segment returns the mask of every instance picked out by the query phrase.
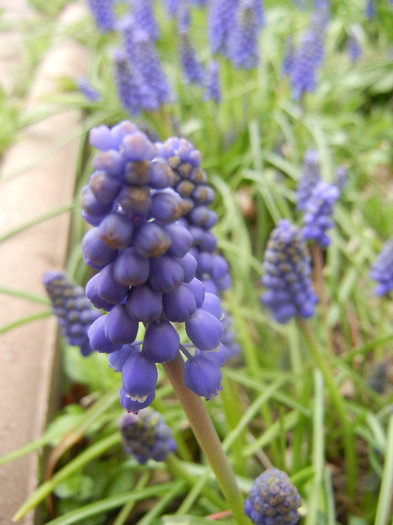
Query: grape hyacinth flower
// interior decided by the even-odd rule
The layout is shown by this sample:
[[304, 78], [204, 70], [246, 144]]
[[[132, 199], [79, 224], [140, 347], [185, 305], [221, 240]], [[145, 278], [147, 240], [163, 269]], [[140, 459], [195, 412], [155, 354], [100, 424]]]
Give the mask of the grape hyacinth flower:
[[321, 181], [314, 188], [305, 206], [303, 220], [304, 225], [302, 229], [303, 237], [308, 240], [314, 239], [321, 247], [325, 248], [330, 244], [330, 240], [325, 231], [330, 228], [333, 224], [331, 217], [333, 212], [333, 207], [335, 203], [339, 198], [340, 192], [337, 186]]
[[204, 101], [212, 100], [218, 104], [221, 100], [221, 93], [219, 81], [219, 74], [220, 68], [219, 64], [216, 60], [212, 60], [208, 66], [205, 76], [205, 84]]
[[313, 92], [316, 88], [316, 70], [319, 64], [320, 60], [319, 56], [320, 52], [320, 36], [313, 30], [309, 30], [302, 36], [300, 44], [296, 51], [290, 74], [291, 90], [293, 99], [297, 100], [301, 98], [305, 92]]
[[70, 345], [79, 346], [82, 355], [87, 356], [93, 351], [90, 345], [87, 333], [90, 326], [101, 314], [97, 311], [92, 309], [90, 303], [86, 298], [83, 288], [70, 280], [64, 273], [54, 270], [43, 273], [43, 282], [52, 305], [52, 310], [57, 319], [62, 333], [66, 338]]
[[131, 7], [131, 11], [135, 24], [135, 26], [142, 30], [148, 34], [150, 38], [155, 39], [159, 38], [159, 28], [155, 19], [152, 4], [152, 0], [130, 0]]
[[255, 525], [294, 525], [299, 522], [300, 517], [298, 513], [298, 509], [301, 505], [301, 498], [296, 488], [292, 483], [286, 473], [276, 468], [270, 468], [262, 473], [254, 482], [248, 497], [245, 501], [244, 508], [246, 514], [252, 521]]
[[236, 13], [238, 4], [237, 0], [215, 0], [214, 2], [210, 2], [208, 14], [208, 38], [211, 51], [213, 54], [220, 53], [227, 57], [228, 57], [229, 39], [235, 25]]
[[161, 66], [154, 41], [147, 31], [139, 28], [132, 17], [124, 17], [120, 24], [120, 27], [122, 31], [124, 46], [130, 68], [140, 77], [139, 89], [144, 95], [141, 100], [143, 109], [152, 110], [156, 110], [164, 104], [170, 101], [171, 97], [170, 87]]
[[377, 282], [377, 284], [374, 289], [374, 294], [377, 296], [382, 296], [388, 294], [393, 288], [393, 236], [383, 244], [383, 245], [375, 261], [371, 267], [370, 278]]
[[124, 413], [117, 423], [123, 439], [123, 446], [125, 452], [132, 455], [140, 464], [144, 464], [150, 459], [157, 461], [164, 461], [168, 454], [175, 451], [177, 447], [172, 432], [159, 412], [146, 408], [141, 411], [137, 414]]
[[77, 80], [77, 86], [80, 92], [84, 95], [86, 99], [92, 102], [98, 102], [102, 100], [102, 97], [100, 93], [93, 88], [86, 78], [82, 77]]
[[268, 290], [261, 297], [261, 301], [270, 311], [274, 319], [280, 323], [286, 323], [294, 316], [305, 318], [311, 317], [314, 313], [314, 306], [317, 302], [317, 298], [311, 286], [311, 265], [310, 258], [305, 241], [300, 230], [286, 219], [282, 219], [271, 233], [264, 256], [263, 269], [265, 273], [260, 281]]
[[[110, 354], [110, 365], [121, 374], [120, 403], [128, 412], [137, 412], [150, 404], [154, 398], [158, 363], [168, 363], [178, 357], [180, 348], [187, 359], [184, 367], [189, 369], [189, 388], [209, 399], [219, 391], [221, 377], [220, 366], [213, 358], [212, 365], [199, 358], [201, 352], [205, 358], [220, 351], [222, 333], [221, 310], [218, 297], [211, 293], [209, 286], [217, 290], [225, 289], [230, 282], [227, 262], [217, 252], [217, 241], [210, 229], [216, 224], [217, 216], [209, 207], [214, 197], [214, 192], [208, 183], [206, 173], [200, 168], [201, 154], [188, 141], [174, 137], [162, 143], [152, 141], [131, 122], [124, 121], [111, 128], [101, 126], [92, 129], [89, 136], [91, 144], [100, 150], [93, 162], [94, 171], [82, 192], [82, 216], [94, 227], [86, 233], [82, 242], [84, 261], [98, 271], [87, 283], [86, 294], [95, 307], [108, 312], [93, 323], [89, 330], [90, 344], [94, 350]], [[189, 349], [182, 345], [174, 323], [184, 323], [186, 333], [191, 343], [186, 343]], [[145, 328], [143, 342], [135, 341], [141, 322]], [[200, 382], [198, 377], [205, 369], [210, 371]]]
[[296, 208], [299, 210], [304, 210], [314, 188], [320, 181], [320, 170], [317, 150], [307, 150], [303, 158], [300, 177], [296, 189]]
[[196, 56], [196, 52], [190, 40], [188, 33], [183, 32], [179, 34], [179, 54], [181, 67], [184, 79], [186, 83], [193, 83], [202, 87], [205, 75], [203, 67]]
[[236, 13], [235, 26], [232, 31], [229, 41], [228, 57], [236, 69], [251, 69], [257, 66], [259, 60], [258, 39], [259, 28], [258, 25], [258, 18], [256, 17], [255, 4], [254, 0], [240, 0], [238, 8]]
[[115, 30], [116, 26], [116, 19], [113, 8], [114, 8], [114, 4], [113, 0], [88, 0], [88, 5], [98, 28], [101, 33], [105, 33], [109, 31]]

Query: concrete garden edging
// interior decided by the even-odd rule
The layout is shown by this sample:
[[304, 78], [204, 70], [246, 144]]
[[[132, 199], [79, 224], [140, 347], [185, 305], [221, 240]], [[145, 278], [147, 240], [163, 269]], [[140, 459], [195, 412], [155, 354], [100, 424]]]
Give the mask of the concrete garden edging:
[[[80, 129], [82, 115], [80, 110], [65, 110], [26, 128], [8, 152], [2, 164], [0, 203], [0, 237], [28, 222], [72, 202], [75, 182], [75, 170], [79, 147], [78, 139], [66, 140]], [[53, 317], [29, 323], [0, 335], [0, 457], [28, 444], [41, 436], [51, 409], [57, 402], [56, 385], [59, 374], [56, 349], [57, 325]], [[0, 286], [15, 288], [22, 291], [43, 295], [44, 291], [41, 281], [43, 272], [52, 268], [63, 269], [66, 260], [70, 227], [70, 213], [63, 213], [4, 240], [0, 245]], [[27, 103], [29, 108], [38, 106], [42, 98], [58, 89], [56, 80], [66, 77], [77, 78], [85, 74], [87, 62], [87, 49], [71, 38], [55, 37], [51, 48], [42, 61], [32, 85]], [[33, 453], [0, 467], [0, 493], [1, 523], [8, 524], [18, 508], [37, 486], [37, 455]], [[1, 325], [6, 325], [19, 319], [42, 311], [45, 307], [27, 300], [0, 293]], [[85, 7], [71, 2], [60, 16], [58, 23], [59, 34], [67, 26], [83, 19], [86, 15]], [[19, 523], [29, 525], [39, 520], [32, 510]]]

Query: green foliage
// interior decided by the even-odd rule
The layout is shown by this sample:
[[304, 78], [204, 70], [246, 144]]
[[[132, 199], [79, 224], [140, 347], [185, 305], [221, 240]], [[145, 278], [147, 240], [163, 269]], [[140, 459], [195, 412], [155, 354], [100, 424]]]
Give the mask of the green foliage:
[[[371, 368], [383, 360], [390, 364], [393, 312], [390, 299], [374, 299], [368, 271], [383, 242], [392, 235], [393, 64], [391, 56], [393, 10], [387, 1], [377, 1], [377, 18], [365, 22], [361, 2], [335, 2], [326, 40], [326, 56], [318, 78], [318, 88], [299, 103], [291, 99], [288, 81], [280, 76], [285, 37], [295, 30], [297, 35], [306, 27], [308, 12], [296, 9], [292, 2], [266, 2], [268, 18], [261, 40], [262, 63], [255, 72], [235, 71], [227, 60], [221, 60], [223, 102], [217, 106], [202, 101], [200, 88], [182, 83], [176, 60], [175, 26], [157, 6], [162, 32], [158, 47], [165, 71], [176, 86], [177, 102], [156, 113], [139, 115], [134, 121], [163, 139], [177, 133], [190, 139], [203, 154], [203, 165], [216, 192], [215, 209], [220, 219], [215, 229], [220, 249], [230, 264], [234, 287], [224, 295], [223, 303], [232, 316], [242, 353], [223, 369], [223, 393], [206, 404], [244, 494], [248, 491], [254, 478], [272, 464], [287, 471], [303, 497], [302, 525], [385, 525], [391, 517], [393, 454], [392, 386], [387, 379], [382, 395], [374, 391], [368, 380]], [[115, 422], [121, 413], [117, 397], [120, 377], [108, 368], [106, 356], [98, 353], [83, 359], [76, 349], [64, 345], [62, 352], [63, 393], [72, 397], [73, 388], [79, 387], [82, 393], [63, 407], [40, 440], [0, 461], [4, 463], [48, 444], [54, 451], [70, 439], [50, 480], [45, 481], [19, 512], [19, 517], [53, 491], [56, 496], [56, 516], [48, 525], [115, 523], [207, 525], [209, 514], [223, 515], [217, 522], [234, 525], [209, 466], [205, 463], [164, 373], [160, 372], [154, 407], [164, 415], [178, 442], [178, 465], [149, 463], [144, 468], [123, 453]], [[285, 216], [300, 226], [301, 217], [293, 202], [302, 159], [306, 149], [318, 150], [323, 180], [334, 182], [334, 171], [341, 163], [348, 167], [349, 180], [336, 207], [332, 243], [326, 252], [323, 271], [324, 297], [306, 328], [291, 322], [285, 326], [274, 323], [259, 302], [262, 257], [272, 228]], [[101, 104], [86, 102], [67, 79], [59, 87], [59, 94], [36, 111], [19, 115], [16, 105], [0, 90], [0, 109], [4, 118], [0, 133], [0, 156], [15, 139], [16, 130], [62, 107], [85, 108], [79, 160], [75, 203], [24, 225], [23, 230], [60, 213], [71, 213], [73, 223], [67, 271], [81, 285], [90, 277], [82, 258], [80, 242], [86, 227], [79, 213], [79, 194], [91, 171], [92, 152], [85, 138], [90, 127], [104, 123], [109, 125], [128, 117], [116, 97], [110, 53], [118, 37], [114, 35], [99, 35], [90, 25], [80, 37], [90, 48], [89, 76], [104, 97]], [[195, 22], [192, 37], [200, 41], [199, 54], [206, 64], [210, 55], [206, 41], [200, 37], [206, 19], [203, 10], [192, 9]], [[362, 45], [362, 56], [355, 64], [350, 61], [344, 48], [349, 29], [353, 27]], [[48, 42], [49, 32], [40, 32], [28, 55], [33, 70]], [[48, 29], [64, 2], [31, 1], [34, 7], [48, 16]], [[36, 302], [46, 302], [12, 288], [0, 291]], [[11, 326], [0, 327], [0, 333], [38, 319], [34, 317], [19, 320]], [[2, 236], [1, 243], [18, 234], [20, 228]]]

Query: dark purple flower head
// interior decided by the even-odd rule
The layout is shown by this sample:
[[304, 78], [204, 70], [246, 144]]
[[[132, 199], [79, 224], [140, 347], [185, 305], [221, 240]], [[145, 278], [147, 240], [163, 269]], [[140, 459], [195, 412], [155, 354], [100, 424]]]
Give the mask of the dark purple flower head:
[[301, 498], [296, 488], [292, 483], [286, 473], [276, 468], [270, 468], [261, 474], [254, 482], [248, 497], [245, 502], [244, 507], [245, 512], [255, 525], [294, 525], [299, 522], [300, 517], [298, 513], [298, 509], [301, 505]]
[[335, 202], [339, 199], [340, 192], [337, 186], [321, 181], [314, 188], [308, 200], [304, 209], [303, 224], [302, 233], [304, 238], [308, 240], [312, 239], [319, 243], [324, 248], [330, 244], [330, 240], [325, 231], [330, 228], [333, 224], [331, 217], [333, 213], [333, 209]]
[[142, 410], [137, 414], [130, 414], [126, 413], [119, 419], [118, 424], [123, 440], [123, 445], [125, 452], [132, 455], [140, 464], [144, 464], [150, 459], [157, 461], [164, 461], [168, 454], [175, 451], [177, 447], [171, 431], [161, 414], [151, 409], [147, 408]]
[[258, 39], [259, 29], [255, 11], [255, 4], [254, 0], [240, 0], [236, 15], [236, 21], [235, 26], [230, 36], [228, 52], [229, 58], [236, 69], [251, 69], [257, 66], [259, 60]]
[[261, 297], [261, 301], [270, 311], [276, 321], [280, 323], [285, 323], [295, 316], [305, 318], [312, 317], [317, 298], [311, 287], [311, 267], [310, 258], [304, 238], [298, 228], [290, 223], [288, 219], [282, 219], [272, 232], [265, 253], [263, 266], [264, 272], [261, 282], [268, 289]]
[[105, 33], [109, 31], [114, 30], [116, 26], [116, 20], [113, 8], [114, 6], [114, 0], [88, 0], [88, 5], [98, 28], [101, 33]]
[[299, 179], [296, 190], [296, 206], [298, 210], [304, 210], [314, 188], [320, 181], [320, 170], [317, 150], [308, 150], [304, 155]]
[[43, 273], [43, 282], [52, 305], [52, 310], [58, 321], [62, 333], [66, 338], [70, 345], [79, 346], [83, 356], [89, 355], [93, 350], [90, 344], [87, 333], [89, 328], [94, 321], [100, 317], [100, 312], [92, 309], [89, 302], [85, 296], [83, 288], [69, 280], [67, 276], [62, 272], [52, 270]]
[[393, 288], [393, 237], [384, 243], [375, 261], [371, 267], [370, 278], [377, 282], [373, 293], [377, 296], [387, 295]]

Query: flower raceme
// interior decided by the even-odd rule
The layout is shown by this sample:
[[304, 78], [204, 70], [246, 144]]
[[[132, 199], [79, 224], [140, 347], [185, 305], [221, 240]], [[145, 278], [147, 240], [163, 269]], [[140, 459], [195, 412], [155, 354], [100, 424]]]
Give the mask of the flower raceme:
[[377, 296], [382, 296], [388, 294], [393, 288], [393, 237], [385, 241], [375, 261], [371, 267], [370, 278], [376, 281], [376, 285], [374, 289], [374, 294]]
[[[157, 375], [156, 364], [173, 360], [181, 348], [186, 358], [187, 387], [209, 399], [219, 391], [222, 361], [200, 358], [201, 353], [206, 357], [220, 352], [223, 329], [218, 293], [231, 285], [226, 261], [217, 252], [217, 241], [211, 230], [218, 218], [209, 207], [214, 198], [214, 192], [208, 183], [207, 176], [200, 166], [202, 156], [188, 141], [174, 137], [162, 143], [153, 142], [131, 122], [124, 121], [111, 128], [100, 126], [91, 130], [89, 139], [92, 145], [100, 150], [93, 162], [94, 171], [82, 192], [82, 215], [91, 226], [82, 240], [84, 261], [98, 272], [87, 282], [86, 295], [95, 307], [109, 312], [96, 320], [89, 329], [90, 344], [94, 350], [110, 354], [110, 365], [122, 375], [120, 401], [125, 410], [135, 412], [149, 405], [154, 398]], [[190, 342], [183, 346], [175, 327], [175, 323], [183, 323]], [[141, 324], [145, 327], [143, 342], [135, 342]], [[225, 346], [221, 351], [221, 356], [226, 354]]]
[[171, 431], [161, 414], [149, 408], [141, 410], [138, 414], [124, 413], [117, 423], [123, 439], [123, 445], [125, 452], [132, 455], [140, 464], [144, 464], [150, 459], [157, 461], [164, 461], [168, 454], [175, 451], [177, 447]]
[[298, 509], [301, 505], [301, 498], [296, 488], [291, 482], [287, 474], [279, 469], [271, 468], [264, 472], [255, 480], [248, 497], [245, 502], [244, 508], [245, 512], [255, 525], [294, 525], [299, 522], [300, 517], [298, 513]]
[[264, 273], [261, 282], [268, 289], [261, 297], [261, 301], [270, 311], [277, 322], [285, 323], [295, 316], [307, 318], [312, 316], [317, 299], [311, 285], [311, 265], [310, 258], [305, 241], [300, 230], [286, 219], [281, 219], [271, 234], [267, 245], [263, 265]]
[[97, 310], [93, 310], [89, 302], [86, 298], [83, 288], [70, 280], [64, 273], [55, 270], [51, 270], [44, 273], [43, 278], [43, 282], [52, 305], [52, 311], [56, 315], [62, 334], [66, 337], [69, 344], [79, 346], [82, 355], [87, 356], [93, 351], [90, 345], [87, 333], [89, 327], [101, 314]]

